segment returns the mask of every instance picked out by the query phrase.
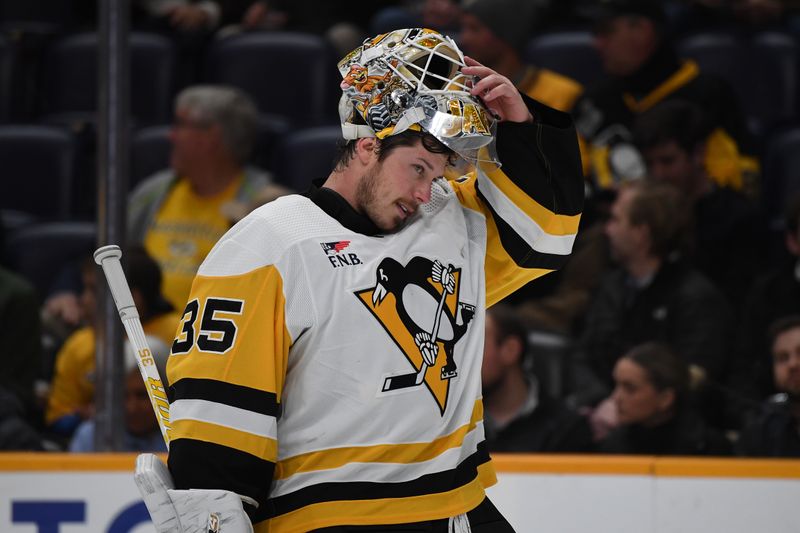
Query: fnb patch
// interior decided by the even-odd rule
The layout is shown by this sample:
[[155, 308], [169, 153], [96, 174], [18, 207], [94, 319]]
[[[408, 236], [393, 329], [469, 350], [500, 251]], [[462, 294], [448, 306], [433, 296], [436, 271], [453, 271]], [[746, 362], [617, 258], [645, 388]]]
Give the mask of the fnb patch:
[[341, 253], [350, 245], [350, 241], [337, 241], [333, 242], [319, 243], [325, 253], [327, 258], [333, 267], [337, 268], [345, 266], [352, 266], [362, 264], [362, 262], [356, 254], [351, 252], [347, 253]]
[[350, 241], [344, 240], [345, 241], [340, 241], [321, 243], [320, 244], [323, 249], [327, 255], [332, 255], [336, 254], [340, 252], [349, 246]]

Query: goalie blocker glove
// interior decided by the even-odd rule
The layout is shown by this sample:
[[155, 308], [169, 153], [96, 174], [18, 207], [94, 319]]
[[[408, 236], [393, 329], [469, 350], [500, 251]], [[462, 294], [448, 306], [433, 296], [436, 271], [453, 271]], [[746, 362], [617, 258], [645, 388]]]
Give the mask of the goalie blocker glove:
[[[135, 481], [158, 533], [253, 533], [253, 527], [242, 505], [242, 498], [233, 492], [222, 490], [176, 490], [167, 466], [154, 454], [142, 454], [137, 457], [135, 476]], [[253, 500], [252, 505], [257, 505]]]

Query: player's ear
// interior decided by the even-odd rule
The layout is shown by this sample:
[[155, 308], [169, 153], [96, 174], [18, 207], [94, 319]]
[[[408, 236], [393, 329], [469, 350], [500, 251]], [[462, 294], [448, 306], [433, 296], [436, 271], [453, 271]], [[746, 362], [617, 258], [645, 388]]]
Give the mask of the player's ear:
[[376, 151], [378, 140], [373, 137], [367, 137], [365, 138], [361, 138], [356, 141], [356, 159], [364, 165], [368, 165], [373, 159], [377, 157]]

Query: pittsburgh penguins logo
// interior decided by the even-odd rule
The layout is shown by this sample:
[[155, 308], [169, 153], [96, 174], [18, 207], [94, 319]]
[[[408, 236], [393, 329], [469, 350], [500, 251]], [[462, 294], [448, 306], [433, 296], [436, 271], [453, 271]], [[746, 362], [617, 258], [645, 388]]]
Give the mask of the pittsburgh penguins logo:
[[381, 324], [412, 366], [413, 371], [386, 377], [381, 388], [384, 392], [418, 387], [424, 384], [433, 396], [443, 415], [445, 411], [451, 378], [458, 376], [454, 347], [466, 332], [474, 315], [475, 307], [459, 301], [461, 270], [451, 265], [421, 257], [415, 257], [404, 266], [392, 258], [384, 258], [375, 270], [376, 281], [374, 286], [354, 293]]

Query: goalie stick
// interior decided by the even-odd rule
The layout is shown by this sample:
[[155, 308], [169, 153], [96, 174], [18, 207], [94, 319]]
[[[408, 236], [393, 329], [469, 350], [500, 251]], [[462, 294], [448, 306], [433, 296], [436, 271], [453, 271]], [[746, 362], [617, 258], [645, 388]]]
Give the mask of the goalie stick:
[[[259, 507], [256, 501], [226, 490], [208, 490], [204, 489], [176, 490], [167, 466], [155, 454], [145, 453], [137, 457], [134, 479], [144, 501], [156, 530], [160, 533], [253, 533], [253, 527], [242, 505], [243, 501], [255, 507]], [[120, 262], [122, 252], [117, 245], [109, 245], [97, 249], [94, 254], [95, 262], [102, 267], [123, 325], [136, 355], [137, 364], [145, 384], [165, 442], [169, 449], [170, 434], [169, 402], [144, 333], [141, 322]]]
[[164, 386], [159, 375], [152, 353], [147, 343], [138, 312], [135, 306], [132, 295], [123, 271], [120, 260], [122, 253], [119, 247], [115, 245], [109, 245], [97, 249], [94, 253], [94, 261], [101, 266], [103, 271], [128, 338], [135, 352], [137, 364], [152, 404], [165, 444], [169, 447], [169, 433], [170, 429], [169, 410], [169, 404]]

